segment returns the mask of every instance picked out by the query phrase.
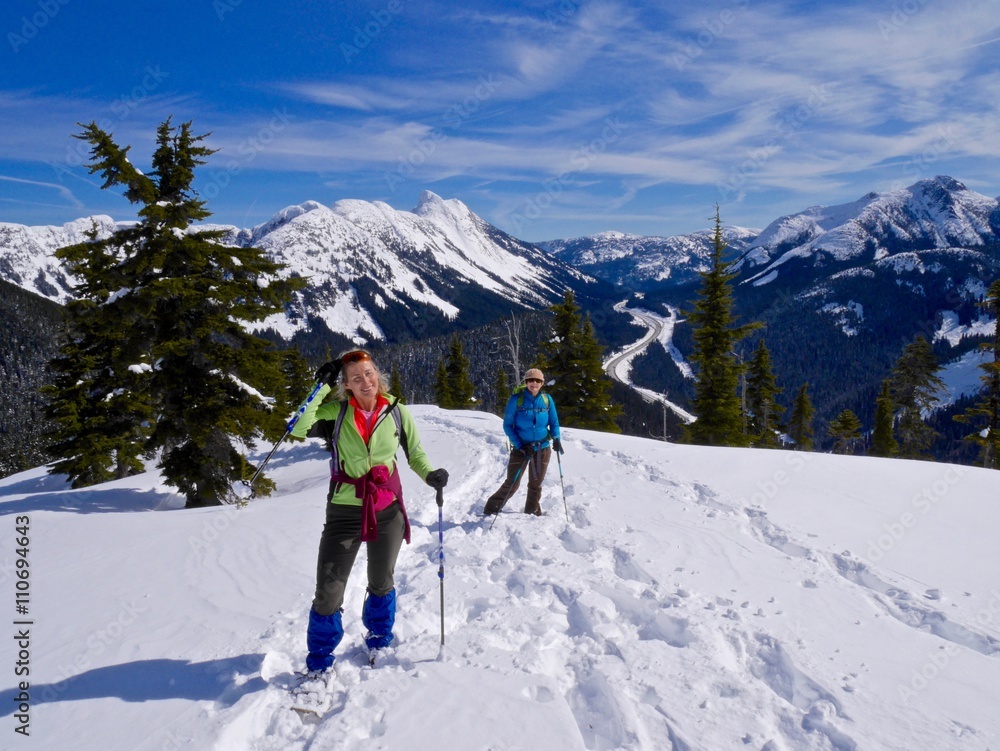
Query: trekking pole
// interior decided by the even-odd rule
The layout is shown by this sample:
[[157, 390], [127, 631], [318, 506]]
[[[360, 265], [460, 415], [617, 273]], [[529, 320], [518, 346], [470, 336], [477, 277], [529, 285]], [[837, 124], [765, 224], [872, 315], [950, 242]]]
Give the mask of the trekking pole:
[[511, 487], [494, 517], [487, 531], [491, 531], [493, 526], [513, 492], [525, 467], [526, 467], [534, 454], [529, 454], [523, 461], [511, 483]]
[[444, 560], [443, 537], [443, 488], [437, 488], [436, 501], [439, 509], [438, 520], [439, 544], [439, 564], [440, 600], [441, 633], [438, 660], [443, 662], [444, 656], [445, 635], [444, 606]]
[[323, 385], [321, 382], [316, 382], [311, 392], [304, 402], [298, 408], [287, 424], [285, 432], [274, 445], [264, 460], [249, 480], [239, 480], [232, 483], [231, 488], [234, 494], [238, 499], [246, 501], [252, 498], [254, 493], [253, 485], [264, 469], [279, 446], [291, 432], [294, 427], [309, 405], [314, 399]]
[[563, 472], [561, 464], [560, 451], [555, 451], [557, 458], [563, 500], [567, 523], [569, 523], [568, 507], [566, 497], [563, 476]]

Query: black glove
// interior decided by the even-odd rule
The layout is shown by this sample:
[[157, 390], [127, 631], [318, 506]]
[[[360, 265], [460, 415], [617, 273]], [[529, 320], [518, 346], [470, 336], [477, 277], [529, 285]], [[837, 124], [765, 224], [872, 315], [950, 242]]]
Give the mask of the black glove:
[[316, 372], [315, 377], [315, 381], [321, 383], [325, 383], [331, 386], [331, 388], [336, 388], [338, 384], [338, 379], [343, 365], [337, 360], [335, 361], [330, 361], [322, 365]]
[[560, 454], [564, 453], [561, 442], [559, 438], [553, 438], [552, 443], [553, 448], [556, 452]]
[[435, 489], [442, 489], [447, 485], [449, 477], [448, 473], [445, 469], [441, 468], [439, 469], [433, 470], [426, 475], [425, 480], [426, 484]]
[[525, 443], [520, 446], [518, 450], [525, 456], [529, 456], [533, 454], [536, 450], [536, 445], [533, 443]]

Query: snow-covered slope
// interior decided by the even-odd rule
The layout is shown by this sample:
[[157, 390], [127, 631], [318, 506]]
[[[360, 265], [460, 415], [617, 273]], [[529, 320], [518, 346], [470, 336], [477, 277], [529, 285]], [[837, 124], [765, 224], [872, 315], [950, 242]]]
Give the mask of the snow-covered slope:
[[[262, 323], [287, 337], [310, 326], [310, 317], [359, 343], [397, 337], [403, 332], [426, 332], [438, 321], [452, 321], [463, 316], [478, 324], [494, 307], [499, 315], [514, 309], [537, 309], [558, 302], [567, 288], [601, 287], [596, 281], [528, 243], [517, 240], [485, 222], [458, 200], [445, 200], [425, 190], [413, 212], [396, 210], [384, 203], [344, 199], [330, 207], [311, 201], [284, 209], [267, 222], [252, 229], [207, 224], [194, 228], [223, 230], [225, 243], [264, 248], [273, 259], [287, 264], [288, 273], [309, 277], [309, 284], [288, 312]], [[72, 287], [53, 255], [57, 247], [84, 239], [83, 231], [95, 221], [102, 238], [117, 225], [108, 217], [82, 219], [59, 228], [0, 225], [0, 276], [64, 304]]]
[[[687, 234], [668, 237], [641, 236], [616, 232], [605, 232], [591, 236], [545, 242], [541, 246], [562, 260], [599, 278], [631, 289], [640, 290], [682, 285], [697, 280], [699, 274], [709, 269], [713, 244], [713, 230], [704, 230]], [[759, 230], [727, 226], [722, 232], [730, 254], [742, 253], [757, 237]]]
[[[285, 445], [271, 462], [278, 492], [247, 507], [184, 510], [153, 473], [79, 491], [37, 470], [0, 480], [4, 546], [3, 586], [9, 611], [0, 659], [8, 668], [0, 692], [7, 747], [54, 751], [389, 749], [650, 749], [794, 751], [981, 751], [1000, 747], [1000, 593], [996, 472], [952, 465], [773, 451], [693, 447], [571, 429], [564, 431], [567, 520], [555, 465], [542, 493], [546, 517], [503, 514], [488, 533], [477, 512], [503, 475], [504, 437], [497, 416], [414, 406], [421, 437], [433, 461], [452, 472], [443, 510], [445, 660], [439, 661], [438, 511], [431, 490], [404, 469], [414, 537], [397, 564], [399, 642], [395, 661], [372, 672], [359, 656], [364, 561], [360, 559], [347, 593], [337, 709], [319, 725], [305, 725], [282, 705], [283, 687], [301, 664], [328, 467], [316, 445]], [[21, 649], [14, 638], [15, 528], [26, 525], [30, 566], [30, 738], [14, 737], [19, 703], [13, 668]]]

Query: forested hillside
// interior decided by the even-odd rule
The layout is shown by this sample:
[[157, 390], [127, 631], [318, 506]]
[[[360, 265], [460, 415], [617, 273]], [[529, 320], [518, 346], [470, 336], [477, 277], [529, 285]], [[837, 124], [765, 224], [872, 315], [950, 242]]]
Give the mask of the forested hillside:
[[0, 362], [0, 477], [45, 463], [42, 408], [43, 401], [37, 389], [48, 380], [47, 362], [55, 353], [62, 322], [62, 307], [5, 281], [0, 280]]

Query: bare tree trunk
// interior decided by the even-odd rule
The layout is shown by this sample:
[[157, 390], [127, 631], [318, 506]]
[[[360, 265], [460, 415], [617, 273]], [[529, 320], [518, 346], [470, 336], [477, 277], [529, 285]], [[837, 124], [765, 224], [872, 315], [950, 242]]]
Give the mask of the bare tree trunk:
[[510, 358], [508, 362], [512, 370], [513, 379], [512, 383], [516, 385], [520, 382], [522, 373], [521, 358], [521, 340], [523, 332], [523, 322], [513, 314], [509, 321], [504, 318], [504, 323], [507, 333], [507, 342], [506, 349]]

